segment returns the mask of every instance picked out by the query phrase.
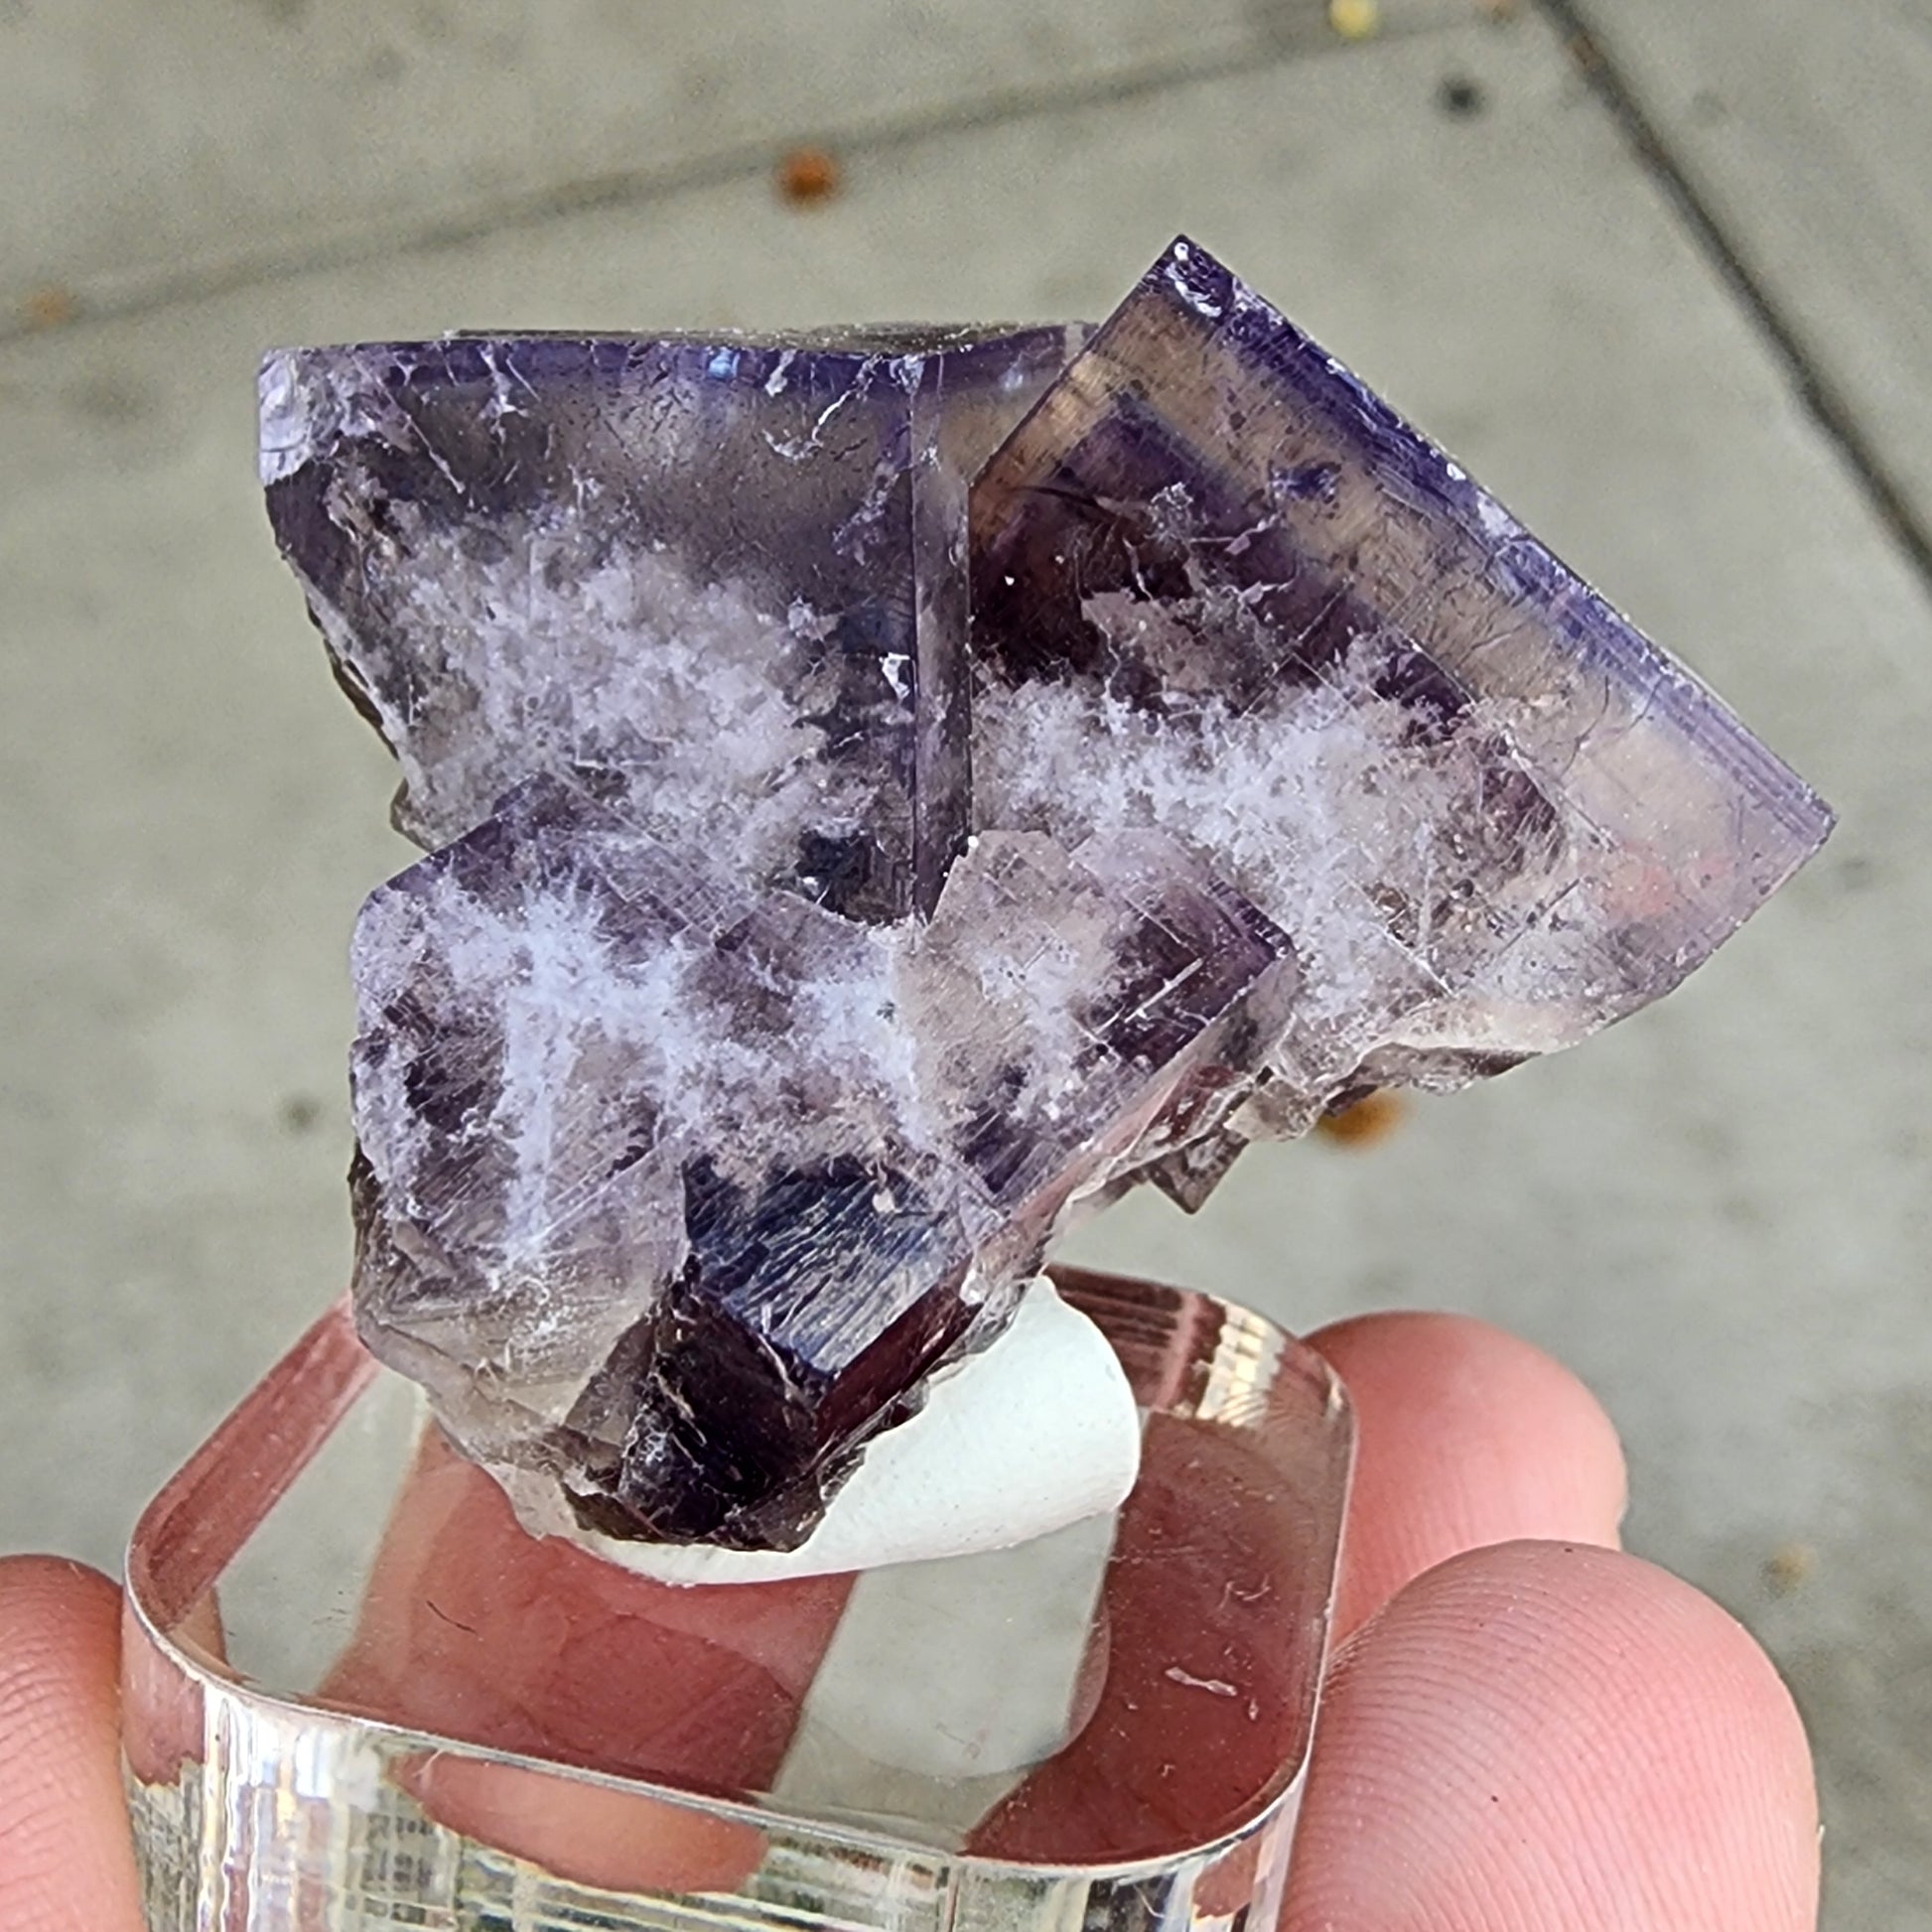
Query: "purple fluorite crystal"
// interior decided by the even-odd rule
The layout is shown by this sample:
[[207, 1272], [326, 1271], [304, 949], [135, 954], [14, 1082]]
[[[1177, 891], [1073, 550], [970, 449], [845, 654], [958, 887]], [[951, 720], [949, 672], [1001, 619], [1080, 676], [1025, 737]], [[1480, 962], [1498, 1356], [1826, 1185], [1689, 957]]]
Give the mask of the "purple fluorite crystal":
[[989, 833], [955, 863], [931, 920], [863, 925], [788, 894], [748, 895], [707, 853], [670, 849], [564, 780], [543, 778], [512, 791], [489, 820], [376, 893], [356, 928], [359, 1320], [375, 1347], [424, 1381], [464, 1443], [493, 1462], [557, 1471], [582, 1522], [607, 1532], [785, 1549], [801, 1540], [863, 1441], [901, 1412], [932, 1366], [1000, 1326], [1069, 1197], [1096, 1184], [1198, 1086], [1242, 1071], [1250, 1029], [1279, 1029], [1296, 984], [1284, 937], [1160, 835], [1102, 835], [1071, 856], [1037, 833]]
[[536, 773], [569, 770], [624, 792], [656, 833], [727, 851], [748, 880], [789, 887], [855, 917], [889, 919], [930, 907], [970, 825], [962, 686], [967, 487], [974, 473], [1066, 360], [1080, 335], [1066, 329], [859, 331], [832, 338], [667, 340], [489, 337], [279, 352], [263, 365], [263, 471], [271, 519], [347, 693], [398, 756], [398, 828], [432, 848], [477, 825], [509, 786]]
[[1207, 1135], [1152, 1175], [1194, 1203], [1252, 1135], [1301, 1132], [1340, 1096], [1385, 1083], [1449, 1087], [1575, 1041], [1673, 988], [1819, 845], [1830, 821], [1819, 801], [1684, 669], [1647, 641], [1449, 460], [1203, 251], [1182, 239], [1151, 272], [977, 482], [973, 513], [976, 809], [982, 822], [1035, 825], [1072, 840], [1098, 825], [1164, 825], [1292, 935], [1307, 989], [1253, 1091], [1230, 1097], [1224, 1131]]
[[780, 1549], [800, 1542], [871, 1436], [910, 1414], [931, 1371], [997, 1334], [1070, 1203], [1152, 1178], [1192, 1206], [1253, 1138], [1299, 1132], [1328, 1106], [1379, 1083], [1449, 1086], [1577, 1039], [1676, 985], [1824, 839], [1830, 815], [1706, 690], [1585, 588], [1456, 468], [1199, 249], [1178, 241], [1102, 330], [866, 332], [763, 342], [479, 338], [278, 354], [264, 368], [264, 465], [272, 516], [343, 681], [403, 765], [397, 822], [437, 852], [372, 897], [356, 933], [357, 1314], [372, 1348], [426, 1384], [450, 1432], [504, 1476], [536, 1525]]

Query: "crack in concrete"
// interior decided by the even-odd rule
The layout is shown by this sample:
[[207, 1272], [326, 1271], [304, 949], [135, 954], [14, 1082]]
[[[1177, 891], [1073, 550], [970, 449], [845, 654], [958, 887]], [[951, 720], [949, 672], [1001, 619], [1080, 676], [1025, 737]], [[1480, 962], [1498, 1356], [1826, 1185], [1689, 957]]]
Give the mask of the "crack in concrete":
[[[1380, 47], [1436, 36], [1462, 24], [1451, 15], [1390, 25], [1374, 41], [1348, 42], [1329, 30], [1322, 9], [1263, 15], [1249, 39], [1203, 56], [1183, 55], [1150, 63], [1126, 72], [1090, 75], [1056, 85], [1008, 87], [913, 114], [859, 122], [841, 128], [819, 126], [744, 143], [687, 161], [639, 165], [503, 197], [444, 216], [393, 227], [374, 225], [314, 247], [268, 248], [224, 263], [199, 265], [106, 299], [90, 299], [83, 288], [66, 292], [75, 311], [59, 324], [60, 334], [218, 297], [242, 288], [470, 242], [595, 211], [645, 206], [681, 193], [767, 174], [781, 157], [807, 141], [847, 159], [888, 155], [937, 138], [1149, 97], [1185, 85], [1268, 70], [1306, 59], [1362, 58]], [[0, 349], [54, 332], [30, 319], [0, 321]]]
[[1932, 585], [1932, 518], [1923, 513], [1863, 430], [1859, 411], [1814, 353], [1802, 327], [1789, 315], [1751, 263], [1745, 247], [1734, 239], [1697, 181], [1694, 166], [1683, 159], [1593, 27], [1591, 0], [1536, 0], [1543, 14], [1565, 35], [1581, 72], [1621, 129], [1636, 158], [1664, 194], [1677, 216], [1779, 362], [1801, 402], [1854, 477], [1878, 519], [1928, 587]]

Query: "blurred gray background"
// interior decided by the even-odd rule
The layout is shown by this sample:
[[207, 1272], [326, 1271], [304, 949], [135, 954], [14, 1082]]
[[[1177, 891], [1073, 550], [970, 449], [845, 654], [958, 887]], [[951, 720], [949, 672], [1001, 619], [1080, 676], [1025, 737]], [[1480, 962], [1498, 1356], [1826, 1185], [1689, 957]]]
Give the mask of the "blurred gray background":
[[[385, 827], [388, 760], [340, 698], [267, 534], [253, 480], [253, 363], [265, 345], [497, 325], [591, 328], [1104, 313], [1176, 228], [1191, 230], [1391, 395], [1616, 600], [1714, 682], [1844, 813], [1829, 852], [1682, 994], [1579, 1052], [1408, 1115], [1377, 1144], [1260, 1151], [1198, 1221], [1137, 1199], [1080, 1239], [1085, 1256], [1233, 1294], [1305, 1327], [1373, 1305], [1449, 1305], [1512, 1324], [1577, 1365], [1622, 1425], [1636, 1480], [1630, 1543], [1709, 1587], [1761, 1635], [1796, 1686], [1824, 1761], [1832, 1926], [1932, 1926], [1932, 1321], [1927, 1321], [1932, 1017], [1932, 3], [1907, 0], [0, 0], [0, 1547], [52, 1546], [111, 1567], [142, 1499], [345, 1279], [346, 935], [360, 896], [408, 856]], [[836, 158], [838, 192], [806, 205], [781, 193], [782, 157], [805, 144]]]

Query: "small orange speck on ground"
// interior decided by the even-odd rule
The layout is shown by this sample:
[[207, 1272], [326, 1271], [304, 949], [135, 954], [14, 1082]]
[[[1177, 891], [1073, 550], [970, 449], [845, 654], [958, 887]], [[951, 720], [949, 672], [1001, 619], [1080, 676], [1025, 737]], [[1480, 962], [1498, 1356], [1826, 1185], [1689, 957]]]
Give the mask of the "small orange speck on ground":
[[776, 173], [777, 190], [784, 201], [799, 206], [818, 205], [831, 199], [839, 192], [842, 178], [840, 165], [835, 156], [822, 148], [804, 147], [788, 152], [779, 163]]
[[1378, 1091], [1319, 1119], [1315, 1131], [1326, 1139], [1348, 1147], [1363, 1148], [1384, 1140], [1401, 1125], [1406, 1113], [1405, 1103], [1396, 1095], [1386, 1091]]
[[1330, 28], [1341, 38], [1352, 41], [1366, 40], [1376, 35], [1381, 25], [1379, 0], [1329, 0], [1327, 12]]
[[1809, 1546], [1794, 1542], [1781, 1546], [1766, 1558], [1761, 1568], [1762, 1583], [1767, 1591], [1774, 1596], [1788, 1595], [1807, 1581], [1815, 1566], [1815, 1554]]
[[1503, 21], [1513, 18], [1518, 10], [1518, 0], [1476, 0], [1478, 10], [1488, 18], [1494, 21]]
[[29, 327], [36, 329], [53, 329], [72, 321], [77, 313], [78, 305], [73, 292], [64, 285], [51, 284], [30, 292], [22, 306], [24, 318]]

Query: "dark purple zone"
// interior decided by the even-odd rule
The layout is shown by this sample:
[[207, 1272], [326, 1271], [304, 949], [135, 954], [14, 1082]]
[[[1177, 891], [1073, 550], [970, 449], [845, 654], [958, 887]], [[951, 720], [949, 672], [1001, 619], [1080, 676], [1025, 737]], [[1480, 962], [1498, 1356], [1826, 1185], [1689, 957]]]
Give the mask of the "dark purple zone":
[[[791, 1549], [805, 1540], [870, 1438], [916, 1407], [907, 1396], [967, 1332], [977, 1311], [960, 1294], [973, 1249], [955, 1216], [931, 1206], [905, 1174], [851, 1158], [775, 1173], [756, 1193], [732, 1183], [701, 1156], [684, 1173], [688, 1260], [656, 1310], [620, 1344], [584, 1400], [631, 1418], [621, 1455], [589, 1457], [571, 1499], [584, 1526], [617, 1536], [756, 1549]], [[881, 1331], [866, 1316], [883, 1303], [901, 1310]]]

